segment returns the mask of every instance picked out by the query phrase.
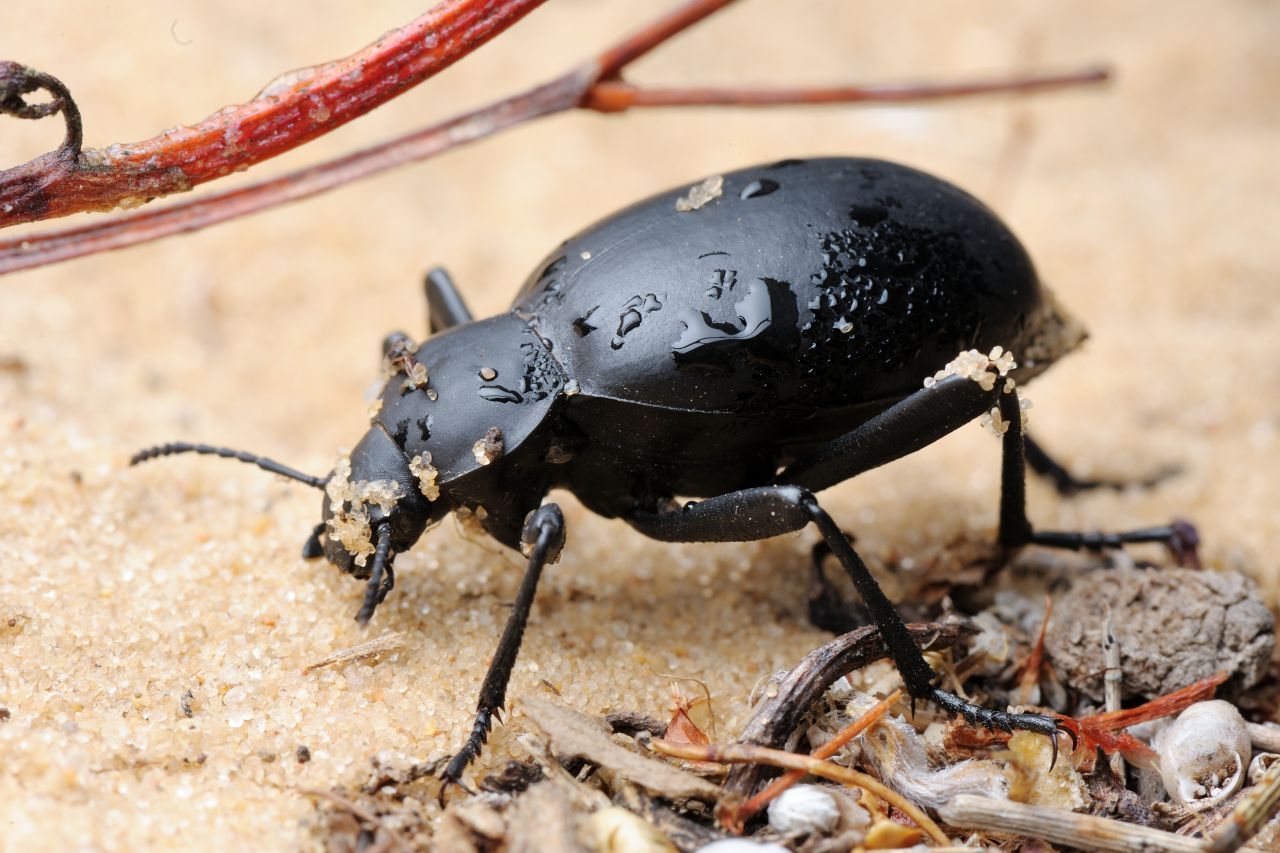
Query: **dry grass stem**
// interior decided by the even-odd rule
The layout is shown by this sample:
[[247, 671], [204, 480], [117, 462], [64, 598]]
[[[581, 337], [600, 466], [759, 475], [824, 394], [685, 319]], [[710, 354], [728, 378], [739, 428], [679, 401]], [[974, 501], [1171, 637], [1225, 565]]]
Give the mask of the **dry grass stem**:
[[[1122, 710], [1122, 684], [1121, 651], [1115, 632], [1111, 608], [1107, 606], [1103, 632], [1103, 648], [1105, 672], [1104, 677], [1104, 692], [1105, 710], [1109, 713]], [[1117, 779], [1121, 780], [1125, 778], [1124, 757], [1117, 751], [1110, 756], [1110, 766]]]
[[1170, 833], [1100, 817], [1079, 814], [1061, 809], [1028, 805], [1007, 800], [970, 795], [959, 795], [939, 811], [940, 817], [949, 825], [960, 828], [1018, 834], [1083, 849], [1111, 853], [1149, 853], [1155, 849], [1169, 853], [1204, 853], [1206, 847], [1200, 840], [1186, 838]]
[[329, 657], [315, 663], [302, 667], [301, 674], [307, 675], [316, 670], [333, 664], [370, 658], [384, 653], [402, 648], [405, 643], [405, 635], [401, 632], [395, 632], [364, 643], [337, 652]]

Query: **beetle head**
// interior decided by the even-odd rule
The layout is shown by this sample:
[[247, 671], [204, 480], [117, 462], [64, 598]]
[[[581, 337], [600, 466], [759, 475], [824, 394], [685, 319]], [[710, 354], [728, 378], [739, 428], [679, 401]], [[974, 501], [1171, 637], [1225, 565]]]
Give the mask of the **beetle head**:
[[424, 476], [413, 471], [409, 460], [380, 425], [375, 425], [365, 435], [350, 454], [340, 456], [326, 484], [322, 511], [323, 522], [304, 549], [304, 557], [324, 556], [339, 569], [360, 578], [369, 578], [379, 570], [375, 564], [381, 536], [387, 539], [385, 560], [389, 562], [396, 553], [408, 549], [430, 525], [440, 520], [448, 511], [447, 503], [427, 501], [421, 486]]

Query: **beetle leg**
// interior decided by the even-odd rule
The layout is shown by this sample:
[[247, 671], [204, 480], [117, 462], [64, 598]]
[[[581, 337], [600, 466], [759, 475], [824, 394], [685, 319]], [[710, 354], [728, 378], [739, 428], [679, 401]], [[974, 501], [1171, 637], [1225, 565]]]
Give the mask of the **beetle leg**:
[[933, 685], [937, 675], [922, 655], [901, 618], [842, 531], [819, 505], [811, 490], [791, 484], [751, 488], [687, 504], [680, 509], [657, 513], [634, 513], [627, 517], [628, 523], [647, 536], [664, 541], [702, 542], [717, 541], [752, 541], [799, 530], [811, 523], [816, 525], [825, 542], [850, 577], [899, 672], [910, 697], [933, 700], [949, 713], [962, 715], [969, 723], [1005, 730], [1022, 729], [1048, 735], [1055, 738], [1060, 727], [1056, 718], [1034, 713], [1013, 713], [980, 707]]
[[302, 551], [302, 558], [308, 560], [318, 559], [324, 555], [322, 539], [326, 529], [326, 524], [322, 522], [316, 525], [312, 532], [304, 544]]
[[377, 526], [375, 532], [376, 542], [373, 563], [367, 584], [363, 603], [355, 618], [362, 627], [366, 625], [373, 615], [376, 608], [382, 602], [394, 581], [394, 575], [391, 569], [391, 563], [394, 558], [390, 553], [391, 525], [385, 522]]
[[1167, 525], [1114, 533], [1046, 531], [1036, 531], [1027, 519], [1025, 493], [1025, 467], [1023, 461], [1026, 443], [1022, 429], [1020, 408], [1014, 394], [1002, 394], [999, 403], [1002, 417], [1010, 425], [1003, 438], [1002, 489], [1000, 512], [1000, 543], [1008, 547], [1018, 547], [1029, 544], [1073, 550], [1102, 550], [1134, 543], [1153, 542], [1165, 544], [1179, 564], [1199, 566], [1198, 552], [1199, 536], [1194, 526], [1185, 521], [1176, 520]]
[[1116, 479], [1100, 479], [1078, 478], [1048, 454], [1043, 447], [1028, 434], [1024, 433], [1023, 438], [1026, 463], [1033, 471], [1049, 480], [1060, 495], [1069, 496], [1085, 491], [1100, 489], [1123, 490], [1131, 486], [1142, 488], [1150, 488], [1181, 472], [1178, 466], [1168, 466], [1161, 469], [1143, 479], [1128, 481]]
[[985, 390], [976, 382], [960, 376], [951, 376], [913, 393], [851, 431], [824, 444], [808, 456], [791, 464], [778, 475], [775, 482], [802, 486], [817, 492], [884, 464], [906, 456], [959, 429], [993, 407], [1000, 396], [1014, 397], [1001, 393], [1002, 383], [998, 380], [990, 390]]
[[526, 519], [522, 540], [529, 561], [509, 617], [481, 688], [476, 715], [471, 733], [463, 747], [453, 756], [442, 775], [444, 782], [439, 795], [442, 801], [449, 784], [459, 784], [464, 770], [478, 754], [486, 741], [494, 717], [499, 714], [505, 703], [506, 691], [530, 613], [540, 575], [545, 565], [556, 561], [564, 545], [565, 531], [563, 515], [557, 504], [549, 503], [538, 508]]
[[472, 315], [463, 298], [448, 273], [442, 268], [436, 267], [427, 273], [424, 282], [424, 287], [428, 311], [428, 328], [432, 334], [472, 320]]

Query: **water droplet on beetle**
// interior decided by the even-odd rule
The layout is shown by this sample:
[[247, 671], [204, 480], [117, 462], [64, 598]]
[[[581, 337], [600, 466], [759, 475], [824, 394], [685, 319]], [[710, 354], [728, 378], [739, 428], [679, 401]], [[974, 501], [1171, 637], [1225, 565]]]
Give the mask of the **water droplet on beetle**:
[[752, 284], [743, 298], [734, 304], [737, 323], [716, 323], [704, 312], [686, 309], [679, 312], [679, 321], [685, 328], [672, 347], [677, 354], [687, 354], [707, 345], [719, 342], [751, 339], [765, 331], [772, 323], [772, 306], [767, 284], [761, 280]]
[[598, 310], [599, 305], [593, 307], [583, 315], [575, 319], [571, 324], [574, 331], [579, 337], [584, 337], [599, 327], [590, 321], [591, 316]]
[[886, 304], [889, 297], [889, 293], [887, 289], [882, 289], [876, 304], [882, 305]]
[[778, 182], [768, 179], [758, 179], [750, 182], [740, 191], [740, 199], [744, 200], [766, 196], [776, 191], [781, 186]]

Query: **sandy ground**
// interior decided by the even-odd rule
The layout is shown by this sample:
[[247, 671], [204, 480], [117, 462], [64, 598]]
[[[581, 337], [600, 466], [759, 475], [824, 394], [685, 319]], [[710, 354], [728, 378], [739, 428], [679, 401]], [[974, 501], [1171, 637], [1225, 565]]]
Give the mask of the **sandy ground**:
[[[794, 4], [750, 0], [640, 64], [633, 76], [652, 81], [897, 79], [1109, 59], [1119, 74], [1111, 88], [1024, 100], [885, 110], [680, 111], [556, 118], [322, 198], [179, 239], [0, 280], [0, 618], [0, 846], [12, 849], [293, 848], [313, 843], [316, 809], [297, 789], [359, 784], [380, 749], [429, 759], [458, 745], [519, 574], [518, 561], [446, 524], [398, 561], [399, 585], [366, 634], [352, 622], [361, 586], [297, 554], [319, 511], [315, 492], [226, 462], [183, 458], [128, 471], [126, 458], [139, 446], [180, 437], [248, 448], [319, 473], [361, 434], [381, 336], [392, 327], [424, 332], [419, 276], [432, 263], [447, 264], [479, 314], [499, 311], [546, 249], [595, 218], [653, 190], [752, 163], [817, 153], [892, 157], [950, 178], [991, 202], [1023, 238], [1047, 280], [1093, 331], [1086, 348], [1032, 386], [1036, 432], [1079, 472], [1138, 475], [1175, 462], [1184, 474], [1150, 493], [1098, 494], [1063, 503], [1041, 484], [1031, 486], [1032, 519], [1061, 528], [1117, 528], [1188, 517], [1200, 524], [1208, 566], [1248, 571], [1277, 602], [1280, 521], [1274, 513], [1280, 425], [1280, 218], [1279, 7], [1261, 0], [1048, 4], [987, 1], [953, 6], [807, 0]], [[512, 687], [515, 696], [548, 682], [582, 710], [635, 709], [662, 716], [670, 698], [663, 672], [703, 678], [716, 698], [723, 731], [734, 731], [751, 684], [824, 640], [805, 620], [805, 575], [812, 532], [754, 545], [658, 546], [561, 498], [570, 521], [569, 548], [545, 579]], [[14, 0], [0, 10], [0, 54], [58, 74], [80, 98], [90, 145], [139, 139], [247, 97], [279, 72], [345, 54], [420, 11], [414, 2], [383, 3], [375, 14], [262, 2], [50, 5]], [[958, 536], [989, 537], [995, 522], [998, 444], [973, 426], [908, 460], [830, 492], [825, 501], [872, 559], [934, 552]], [[641, 18], [636, 4], [559, 0], [447, 74], [318, 143], [255, 171], [254, 178], [369, 143], [554, 73]], [[379, 660], [301, 675], [298, 668], [341, 648], [393, 630], [406, 633], [406, 647]], [[17, 163], [57, 144], [60, 127], [0, 121], [0, 164]], [[489, 755], [500, 756], [522, 723], [518, 712]]]

